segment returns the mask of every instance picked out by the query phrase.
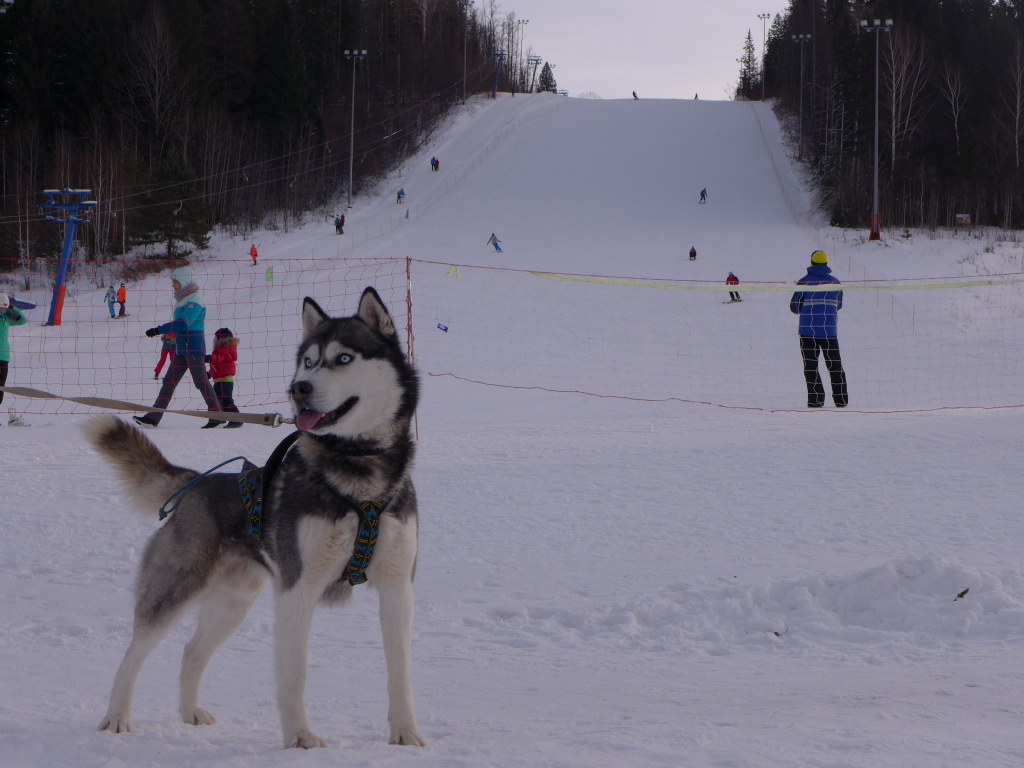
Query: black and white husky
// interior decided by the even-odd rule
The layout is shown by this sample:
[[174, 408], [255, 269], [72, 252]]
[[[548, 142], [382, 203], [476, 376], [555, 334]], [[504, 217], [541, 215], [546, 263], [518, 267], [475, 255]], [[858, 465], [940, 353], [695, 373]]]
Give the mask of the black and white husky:
[[[202, 725], [216, 721], [199, 703], [200, 680], [213, 653], [240, 625], [269, 577], [276, 583], [275, 658], [278, 703], [285, 747], [322, 747], [326, 744], [311, 731], [304, 703], [308, 637], [316, 603], [338, 604], [350, 596], [353, 580], [339, 581], [353, 555], [362, 519], [357, 504], [387, 502], [380, 515], [375, 548], [363, 576], [379, 592], [381, 625], [388, 677], [390, 744], [425, 745], [415, 719], [410, 670], [413, 582], [417, 549], [417, 503], [409, 473], [413, 452], [409, 428], [418, 398], [418, 378], [402, 352], [392, 320], [374, 289], [366, 288], [355, 316], [331, 319], [308, 297], [302, 308], [303, 337], [289, 394], [301, 435], [278, 468], [263, 505], [259, 537], [250, 531], [251, 519], [242, 501], [237, 474], [208, 474], [184, 493], [179, 506], [146, 545], [136, 582], [133, 636], [116, 676], [107, 713], [98, 727], [117, 733], [130, 731], [130, 710], [136, 678], [146, 657], [191, 606], [199, 605], [197, 630], [183, 651], [179, 711], [184, 723]], [[151, 516], [175, 492], [199, 473], [171, 464], [140, 431], [113, 416], [95, 418], [87, 427], [90, 441], [115, 467], [139, 511]]]

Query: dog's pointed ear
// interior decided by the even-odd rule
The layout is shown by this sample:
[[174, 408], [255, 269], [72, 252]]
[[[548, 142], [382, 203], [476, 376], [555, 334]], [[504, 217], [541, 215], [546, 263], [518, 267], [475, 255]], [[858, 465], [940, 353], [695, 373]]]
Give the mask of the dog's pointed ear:
[[303, 302], [302, 317], [303, 337], [305, 338], [309, 336], [322, 324], [330, 319], [329, 317], [312, 298], [306, 297]]
[[386, 336], [393, 336], [397, 334], [392, 319], [376, 291], [371, 287], [367, 287], [364, 291], [360, 300], [357, 316], [362, 320], [372, 329]]

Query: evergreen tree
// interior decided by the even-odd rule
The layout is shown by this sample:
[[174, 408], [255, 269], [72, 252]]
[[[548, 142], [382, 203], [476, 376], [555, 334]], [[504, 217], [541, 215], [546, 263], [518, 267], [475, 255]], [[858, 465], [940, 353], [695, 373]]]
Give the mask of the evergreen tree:
[[537, 90], [539, 92], [548, 92], [557, 93], [557, 85], [550, 64], [546, 61], [539, 76]]
[[211, 214], [209, 206], [200, 198], [200, 193], [191, 180], [195, 178], [195, 171], [183, 161], [176, 149], [171, 149], [165, 158], [155, 164], [151, 179], [152, 191], [140, 196], [140, 206], [134, 228], [138, 233], [132, 239], [134, 244], [153, 244], [166, 242], [166, 259], [184, 258], [191, 252], [190, 248], [181, 249], [180, 243], [203, 249], [208, 246]]
[[760, 88], [761, 76], [751, 32], [748, 30], [742, 57], [736, 61], [741, 65], [739, 79], [735, 92], [735, 99], [740, 100], [754, 100], [760, 98]]

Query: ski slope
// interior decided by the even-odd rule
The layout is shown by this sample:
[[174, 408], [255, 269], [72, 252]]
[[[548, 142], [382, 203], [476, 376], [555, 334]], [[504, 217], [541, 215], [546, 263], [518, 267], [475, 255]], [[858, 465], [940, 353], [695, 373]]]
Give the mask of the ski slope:
[[[78, 415], [29, 415], [30, 430], [0, 426], [6, 535], [0, 541], [0, 764], [7, 766], [552, 766], [864, 766], [1016, 766], [1024, 762], [1024, 619], [1019, 410], [887, 414], [799, 410], [803, 389], [788, 293], [747, 294], [742, 305], [722, 306], [723, 294], [580, 285], [522, 275], [522, 270], [693, 280], [791, 281], [801, 276], [812, 248], [825, 248], [841, 280], [981, 275], [1019, 270], [1020, 248], [993, 240], [893, 238], [881, 244], [822, 226], [765, 105], [700, 101], [598, 101], [522, 96], [470, 101], [412, 159], [357, 202], [340, 237], [326, 217], [288, 231], [258, 233], [262, 263], [281, 277], [273, 289], [261, 285], [244, 254], [250, 240], [216, 237], [205, 268], [210, 331], [227, 322], [243, 340], [238, 388], [270, 410], [281, 398], [302, 295], [314, 295], [336, 312], [352, 312], [356, 293], [335, 295], [303, 265], [334, 258], [426, 260], [414, 277], [417, 363], [424, 375], [415, 479], [422, 517], [413, 649], [414, 691], [425, 750], [387, 746], [385, 675], [374, 595], [362, 589], [344, 611], [320, 611], [313, 624], [307, 701], [313, 726], [330, 750], [281, 752], [272, 672], [272, 599], [264, 594], [239, 632], [216, 654], [204, 681], [203, 702], [221, 721], [210, 727], [185, 726], [176, 715], [178, 663], [194, 622], [189, 618], [154, 651], [138, 681], [130, 736], [95, 732], [116, 669], [130, 636], [132, 577], [145, 541], [158, 523], [130, 515], [109, 471], [83, 442]], [[62, 330], [15, 327], [11, 383], [64, 389], [112, 386], [149, 402], [154, 346], [140, 332], [169, 311], [165, 277], [136, 284], [133, 317], [113, 329], [88, 285], [74, 289]], [[901, 327], [904, 310], [871, 308], [850, 291], [839, 324], [854, 398], [903, 396], [883, 373], [916, 348], [901, 344], [882, 365], [864, 354]], [[169, 416], [151, 436], [174, 462], [204, 469], [241, 452], [258, 462], [285, 436], [282, 429], [199, 432], [197, 420]], [[645, 403], [489, 387], [427, 373], [452, 369], [521, 386], [576, 381], [621, 392], [669, 386], [687, 394], [714, 387], [740, 404], [769, 406], [796, 397], [794, 412], [734, 410], [678, 402]], [[947, 330], [946, 311], [919, 315], [922, 365], [942, 353], [990, 374], [974, 401], [1014, 395], [1015, 351], [993, 343], [966, 351]], [[665, 340], [681, 328], [708, 370], [655, 364], [639, 381], [633, 366], [663, 358]], [[80, 354], [136, 361], [115, 381], [76, 363]], [[1001, 303], [999, 317], [1012, 316], [1019, 297], [1008, 289], [977, 298]], [[944, 389], [906, 378], [916, 401], [935, 399]], [[454, 264], [520, 269], [514, 274], [447, 269]], [[174, 406], [196, 405], [190, 386], [180, 386]], [[398, 279], [389, 298], [397, 315], [404, 284]], [[502, 240], [503, 255], [483, 244], [492, 231]], [[971, 322], [995, 317], [973, 307]], [[726, 345], [743, 338], [746, 356]]]

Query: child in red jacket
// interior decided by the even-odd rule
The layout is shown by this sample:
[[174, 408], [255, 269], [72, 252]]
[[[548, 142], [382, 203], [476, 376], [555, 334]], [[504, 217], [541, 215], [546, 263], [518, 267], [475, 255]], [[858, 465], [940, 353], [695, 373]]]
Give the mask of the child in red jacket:
[[[230, 329], [226, 328], [221, 328], [216, 331], [213, 351], [208, 360], [210, 364], [209, 376], [213, 383], [213, 388], [223, 411], [238, 413], [239, 411], [233, 400], [234, 377], [236, 373], [238, 338], [234, 337]], [[228, 421], [225, 428], [238, 428], [242, 426], [242, 422]]]

